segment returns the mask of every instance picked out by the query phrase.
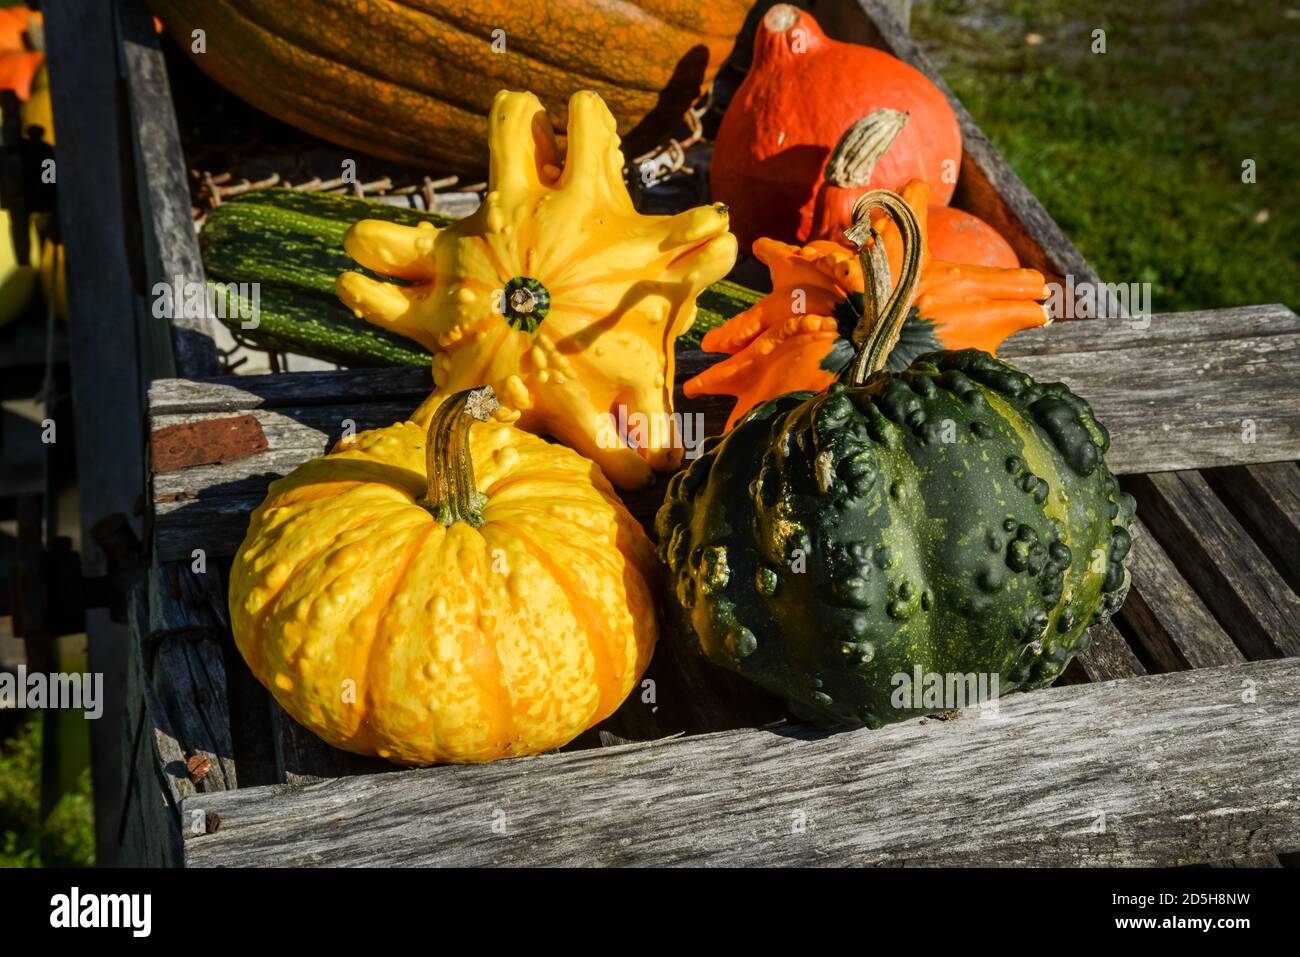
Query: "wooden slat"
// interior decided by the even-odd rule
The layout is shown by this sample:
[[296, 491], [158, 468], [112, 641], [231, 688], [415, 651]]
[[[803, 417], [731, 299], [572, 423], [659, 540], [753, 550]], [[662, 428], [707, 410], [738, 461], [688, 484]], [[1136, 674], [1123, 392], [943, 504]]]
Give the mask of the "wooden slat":
[[[140, 636], [145, 645], [141, 653], [158, 695], [153, 717], [156, 729], [177, 741], [184, 755], [179, 767], [170, 761], [164, 769], [179, 794], [237, 788], [223, 645], [229, 627], [225, 609], [226, 591], [214, 562], [201, 574], [196, 574], [187, 563], [153, 563], [149, 572], [150, 611], [148, 632]], [[184, 763], [196, 755], [211, 760], [211, 770], [195, 785], [189, 781]]]
[[[1119, 613], [1120, 621], [1162, 672], [1239, 663], [1246, 657], [1222, 629], [1139, 517], [1134, 522], [1132, 529], [1134, 540], [1129, 566], [1132, 580], [1129, 594]], [[1139, 661], [1122, 633], [1110, 626], [1114, 633], [1109, 647], [1104, 652], [1107, 663], [1123, 668]], [[1213, 863], [1221, 867], [1281, 867], [1276, 854], [1263, 854], [1244, 859]], [[1087, 673], [1097, 672], [1095, 646], [1078, 659]], [[1139, 673], [1145, 673], [1144, 667], [1138, 662]], [[1106, 677], [1124, 677], [1120, 673]]]
[[[1300, 365], [1300, 332], [1288, 332], [1297, 317], [1270, 307], [1259, 312], [1250, 337], [1218, 339], [1211, 353], [1195, 337], [1217, 325], [1208, 314], [1162, 316], [1152, 322], [1162, 333], [1101, 354], [1076, 351], [1028, 354], [1015, 360], [1039, 380], [1064, 381], [1088, 399], [1113, 436], [1107, 464], [1118, 474], [1216, 465], [1276, 461], [1300, 456], [1300, 391], [1287, 387]], [[380, 373], [319, 373], [156, 383], [151, 393], [152, 429], [252, 411], [268, 437], [268, 451], [236, 462], [185, 469], [153, 477], [157, 549], [164, 560], [187, 558], [195, 546], [219, 555], [231, 555], [242, 539], [248, 514], [263, 497], [269, 480], [326, 451], [350, 417], [359, 428], [390, 424], [413, 409], [428, 381], [423, 370], [397, 370]], [[677, 410], [684, 414], [702, 414], [708, 434], [720, 432], [732, 401], [722, 396], [690, 400], [678, 391]], [[625, 496], [632, 513], [649, 526], [664, 494], [666, 476], [658, 484]], [[678, 355], [679, 384], [718, 358], [705, 353], [687, 352]], [[1244, 419], [1256, 421], [1252, 442], [1242, 441]], [[1189, 343], [1177, 338], [1184, 326], [1193, 338]], [[388, 388], [401, 390], [401, 398], [389, 397]], [[375, 396], [374, 402], [358, 402], [356, 396]]]
[[1016, 365], [1040, 381], [1062, 381], [1086, 399], [1112, 435], [1112, 446], [1106, 461], [1118, 475], [1288, 460], [1300, 457], [1300, 390], [1290, 387], [1300, 370], [1300, 333], [1275, 336], [1221, 340], [1209, 351], [1200, 343], [1161, 342], [1103, 353], [1083, 352], [1017, 357]]
[[1091, 641], [1089, 649], [1078, 656], [1072, 664], [1078, 666], [1089, 681], [1100, 682], [1133, 677], [1146, 674], [1146, 670], [1125, 639], [1111, 621], [1090, 627]]
[[1129, 594], [1119, 614], [1146, 652], [1162, 672], [1236, 663], [1246, 659], [1179, 571], [1164, 549], [1138, 516], [1133, 525], [1134, 542], [1129, 565], [1132, 582]]
[[[189, 798], [184, 810], [217, 813], [222, 825], [215, 834], [186, 836], [188, 866], [309, 865], [796, 865], [1171, 865], [1248, 857], [1300, 846], [1300, 763], [1293, 759], [1300, 747], [1300, 660], [1245, 664], [1043, 691], [1004, 699], [999, 717], [904, 723], [875, 732], [738, 731], [514, 761], [350, 778], [298, 788], [248, 789]], [[1253, 700], [1243, 702], [1244, 681], [1258, 689]]]
[[[75, 0], [46, 0], [41, 5], [54, 114], [58, 121], [58, 215], [68, 268], [68, 352], [73, 388], [84, 572], [103, 576], [107, 560], [90, 533], [96, 522], [113, 513], [131, 515], [144, 483], [143, 449], [139, 426], [145, 408], [136, 346], [135, 311], [124, 231], [125, 211], [121, 178], [124, 150], [119, 138], [120, 109], [113, 5]], [[105, 715], [91, 726], [97, 863], [111, 867], [117, 850], [123, 785], [119, 775], [124, 705], [126, 627], [111, 621], [105, 609], [87, 612], [89, 668], [104, 676]], [[69, 436], [68, 423], [60, 423], [59, 439]]]
[[[144, 267], [142, 295], [152, 304], [155, 284], [202, 282], [205, 276], [192, 217], [186, 167], [165, 62], [152, 16], [143, 0], [116, 0], [121, 44], [121, 67], [125, 80], [135, 163], [136, 201], [142, 236]], [[220, 370], [213, 318], [181, 315], [158, 319], [149, 308], [143, 321], [142, 336], [155, 336], [171, 370], [154, 374], [189, 376], [214, 375]]]
[[[164, 379], [151, 382], [149, 398], [150, 414], [156, 416], [195, 412], [239, 412], [263, 408], [354, 403], [365, 397], [418, 404], [434, 387], [428, 368], [403, 367], [387, 369], [364, 369], [253, 376], [226, 376], [189, 379]], [[1024, 356], [1064, 353], [1098, 352], [1147, 347], [1157, 343], [1180, 344], [1228, 339], [1247, 339], [1300, 333], [1300, 317], [1284, 305], [1269, 304], [1225, 309], [1152, 315], [1146, 328], [1124, 319], [1090, 320], [1088, 326], [1063, 322], [1018, 333], [1005, 342], [999, 354], [1016, 364]], [[721, 356], [687, 350], [678, 355], [677, 379], [681, 381], [703, 370]]]
[[1262, 337], [1300, 333], [1300, 317], [1286, 306], [1277, 303], [1223, 309], [1156, 314], [1144, 320], [1130, 319], [1096, 319], [1083, 322], [1054, 322], [1049, 325], [1019, 332], [1008, 339], [999, 349], [999, 356], [1017, 365], [1025, 356], [1078, 352], [1097, 353], [1150, 346], [1156, 343], [1182, 344], [1214, 342], [1225, 339], [1256, 339]]
[[433, 390], [430, 368], [402, 367], [389, 369], [346, 370], [247, 376], [224, 376], [190, 379], [160, 379], [151, 383], [149, 391], [150, 416], [178, 415], [188, 413], [227, 413], [294, 406], [356, 404], [374, 400], [408, 403], [412, 409]]
[[1126, 484], [1138, 500], [1138, 512], [1182, 575], [1191, 583], [1227, 633], [1250, 659], [1300, 654], [1300, 599], [1198, 472], [1177, 472], [1135, 477]]
[[145, 643], [142, 638], [149, 632], [149, 609], [146, 588], [141, 584], [132, 589], [128, 608], [130, 644], [127, 650], [127, 738], [124, 743], [124, 779], [127, 783], [121, 829], [121, 863], [127, 866], [179, 866], [182, 862], [179, 809], [183, 798], [195, 792], [190, 782], [179, 773], [186, 760], [182, 749], [170, 734], [158, 726], [154, 716], [162, 711], [143, 658]]
[[1293, 590], [1300, 591], [1300, 466], [1292, 462], [1213, 470], [1205, 473], [1205, 478], [1265, 549]]

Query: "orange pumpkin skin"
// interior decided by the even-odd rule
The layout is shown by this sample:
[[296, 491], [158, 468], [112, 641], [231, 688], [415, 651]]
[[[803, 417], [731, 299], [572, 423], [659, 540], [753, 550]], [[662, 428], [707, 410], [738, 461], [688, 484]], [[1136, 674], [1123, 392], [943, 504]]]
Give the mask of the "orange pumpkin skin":
[[[711, 172], [713, 198], [729, 205], [732, 227], [744, 249], [761, 236], [801, 243], [813, 238], [819, 198], [836, 206], [826, 212], [827, 219], [848, 221], [854, 200], [870, 188], [882, 187], [897, 190], [914, 177], [936, 184], [933, 203], [948, 203], [961, 157], [961, 135], [957, 119], [944, 94], [919, 71], [882, 51], [827, 38], [811, 15], [782, 3], [768, 12], [756, 30], [752, 67], [728, 107], [716, 137]], [[875, 166], [870, 181], [850, 190], [831, 187], [839, 195], [824, 199], [825, 167], [834, 147], [852, 124], [881, 108], [908, 113], [907, 122]]]
[[0, 54], [30, 50], [27, 33], [31, 27], [39, 28], [43, 26], [43, 18], [41, 13], [21, 6], [0, 7]]
[[927, 211], [929, 251], [934, 258], [955, 263], [1014, 269], [1020, 266], [1019, 258], [1005, 238], [986, 222], [972, 214], [950, 206], [932, 206]]
[[[532, 89], [545, 103], [563, 105], [576, 90], [593, 89], [609, 105], [632, 155], [654, 144], [671, 129], [711, 80], [731, 50], [751, 0], [712, 0], [704, 5], [671, 0], [478, 0], [189, 0], [149, 0], [175, 40], [209, 76], [241, 98], [277, 118], [324, 139], [374, 155], [425, 167], [476, 172], [486, 165], [487, 115], [499, 89]], [[207, 52], [193, 53], [192, 30], [205, 30]], [[549, 115], [556, 133], [563, 133], [565, 117], [562, 110]]]
[[13, 90], [20, 101], [26, 102], [31, 96], [33, 80], [44, 61], [44, 51], [28, 49], [27, 34], [30, 27], [40, 27], [43, 22], [41, 13], [21, 7], [0, 8], [0, 90]]

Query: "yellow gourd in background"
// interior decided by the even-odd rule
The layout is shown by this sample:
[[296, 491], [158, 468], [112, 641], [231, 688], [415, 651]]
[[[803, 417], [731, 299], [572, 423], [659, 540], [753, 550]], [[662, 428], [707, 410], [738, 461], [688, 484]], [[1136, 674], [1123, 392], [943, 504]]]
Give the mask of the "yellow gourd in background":
[[[56, 296], [56, 315], [66, 320], [66, 279], [63, 272], [62, 248], [33, 235], [32, 257], [40, 260], [29, 265], [18, 264], [11, 238], [10, 218], [7, 210], [0, 209], [0, 326], [6, 325], [25, 312], [39, 280], [46, 297]], [[54, 133], [47, 68], [42, 62], [34, 72], [29, 89], [18, 90], [20, 96], [30, 93], [20, 105], [23, 131], [34, 124], [43, 127], [42, 139], [50, 145], [54, 145]], [[25, 11], [6, 11], [6, 17], [31, 18], [40, 15]]]
[[[654, 471], [674, 470], [681, 460], [681, 447], [671, 427], [675, 339], [693, 324], [697, 294], [729, 271], [737, 254], [724, 205], [701, 206], [670, 217], [638, 214], [626, 189], [614, 118], [596, 93], [578, 92], [569, 101], [567, 155], [562, 159], [543, 106], [532, 93], [498, 93], [489, 118], [490, 174], [485, 201], [474, 214], [448, 227], [408, 227], [369, 219], [354, 225], [345, 238], [345, 248], [362, 266], [410, 284], [378, 282], [355, 272], [342, 274], [336, 284], [341, 300], [366, 320], [416, 340], [433, 353], [433, 376], [441, 395], [489, 383], [502, 402], [502, 416], [533, 432], [552, 435], [599, 464], [613, 484], [627, 489], [652, 483]], [[609, 423], [639, 421], [649, 422], [638, 447]]]
[[0, 327], [7, 325], [25, 312], [36, 287], [38, 276], [37, 268], [30, 265], [19, 265], [11, 237], [9, 212], [0, 208]]
[[51, 146], [56, 145], [48, 69], [43, 63], [34, 76], [30, 96], [22, 105], [23, 132], [32, 126], [42, 127], [42, 140]]
[[[68, 318], [67, 301], [66, 258], [64, 245], [42, 237], [38, 246], [34, 243], [33, 248], [39, 248], [39, 276], [41, 288], [47, 303], [52, 301], [56, 317], [64, 320]], [[23, 124], [24, 130], [33, 126], [41, 126], [42, 140], [52, 147], [56, 144], [48, 70], [43, 64], [35, 76], [30, 97], [23, 105]]]
[[485, 387], [426, 404], [413, 420], [358, 434], [275, 482], [255, 513], [232, 567], [229, 603], [234, 639], [252, 671], [293, 718], [336, 747], [401, 763], [476, 762], [546, 751], [563, 745], [616, 710], [640, 678], [650, 659], [657, 635], [653, 583], [659, 568], [650, 542], [595, 465], [574, 452], [491, 418], [497, 402]]
[[[0, 209], [0, 326], [4, 326], [25, 312], [38, 284], [47, 303], [53, 303], [56, 317], [67, 320], [66, 265], [63, 245], [43, 236], [37, 226], [40, 216], [32, 219], [30, 265], [18, 265], [11, 238], [10, 219], [7, 210]], [[53, 147], [55, 142], [48, 71], [42, 63], [35, 72], [30, 88], [30, 95], [21, 105], [22, 127], [24, 132], [33, 125], [41, 127], [43, 141]]]

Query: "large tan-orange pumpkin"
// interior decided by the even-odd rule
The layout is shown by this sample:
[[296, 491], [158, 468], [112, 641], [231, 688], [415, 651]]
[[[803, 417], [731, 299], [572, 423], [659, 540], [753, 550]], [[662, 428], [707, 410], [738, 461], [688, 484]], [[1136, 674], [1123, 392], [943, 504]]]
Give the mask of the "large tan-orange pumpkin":
[[[477, 169], [486, 163], [487, 117], [494, 95], [501, 89], [530, 90], [558, 110], [549, 116], [557, 133], [564, 132], [563, 104], [579, 89], [597, 92], [613, 112], [632, 156], [655, 143], [684, 113], [711, 80], [732, 47], [752, 0], [474, 0], [149, 0], [171, 34], [205, 72], [227, 89], [273, 116], [323, 138], [379, 156], [437, 168]], [[194, 30], [204, 30], [205, 53], [194, 52]]]

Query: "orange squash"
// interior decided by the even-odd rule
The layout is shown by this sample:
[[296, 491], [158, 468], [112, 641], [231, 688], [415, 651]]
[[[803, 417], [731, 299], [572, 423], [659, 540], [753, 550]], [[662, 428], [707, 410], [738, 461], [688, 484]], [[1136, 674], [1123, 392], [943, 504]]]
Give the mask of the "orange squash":
[[[920, 71], [880, 50], [829, 39], [810, 14], [781, 3], [766, 12], [756, 32], [752, 67], [728, 107], [716, 137], [711, 170], [712, 198], [730, 206], [733, 230], [744, 249], [760, 236], [801, 243], [838, 234], [815, 230], [818, 215], [847, 228], [854, 201], [871, 187], [899, 190], [912, 178], [924, 179], [934, 185], [933, 202], [946, 205], [952, 194], [962, 154], [960, 126], [945, 94]], [[847, 133], [856, 156], [848, 156], [839, 183], [826, 179], [827, 167]]]
[[[822, 182], [818, 190], [809, 238], [840, 241], [843, 232], [852, 225], [853, 211], [858, 199], [878, 175], [876, 166], [892, 148], [894, 142], [910, 119], [906, 114], [891, 109], [877, 109], [853, 124], [840, 139], [825, 166]], [[1015, 269], [1020, 265], [1017, 255], [1008, 242], [987, 223], [970, 213], [945, 205], [952, 189], [944, 189], [936, 203], [933, 195], [927, 212], [929, 253], [938, 259], [950, 262]]]
[[[762, 238], [753, 247], [754, 255], [770, 268], [773, 291], [754, 306], [703, 336], [702, 350], [730, 355], [682, 385], [685, 395], [724, 394], [737, 396], [727, 429], [758, 403], [793, 390], [822, 391], [838, 378], [853, 356], [855, 334], [863, 312], [864, 279], [857, 251], [845, 244], [821, 239], [800, 247]], [[937, 349], [977, 348], [992, 354], [1013, 332], [1046, 324], [1051, 320], [1042, 302], [1047, 296], [1044, 278], [1037, 270], [967, 265], [935, 259], [928, 246], [927, 214], [929, 188], [923, 181], [911, 181], [901, 194], [916, 214], [921, 230], [921, 272], [912, 312], [890, 357], [891, 369], [907, 367], [919, 354]], [[881, 217], [872, 222], [889, 260], [890, 276], [900, 276], [903, 241], [893, 218]]]
[[[530, 90], [557, 107], [579, 90], [593, 90], [609, 105], [632, 154], [652, 145], [673, 126], [711, 80], [732, 47], [752, 0], [712, 0], [704, 4], [665, 0], [383, 0], [149, 0], [177, 42], [218, 83], [269, 114], [320, 137], [379, 156], [425, 166], [475, 171], [486, 164], [487, 115], [499, 89]], [[192, 30], [203, 29], [207, 51], [193, 54]], [[557, 109], [549, 118], [556, 133], [564, 132], [565, 114]]]
[[975, 215], [954, 207], [931, 205], [927, 211], [929, 248], [931, 255], [938, 259], [957, 263], [1014, 269], [1020, 266], [1019, 258], [1008, 241], [990, 225]]
[[32, 32], [42, 27], [42, 14], [23, 7], [0, 8], [0, 90], [13, 90], [21, 101], [27, 101], [31, 95], [33, 81], [45, 58], [44, 51], [33, 48]]

